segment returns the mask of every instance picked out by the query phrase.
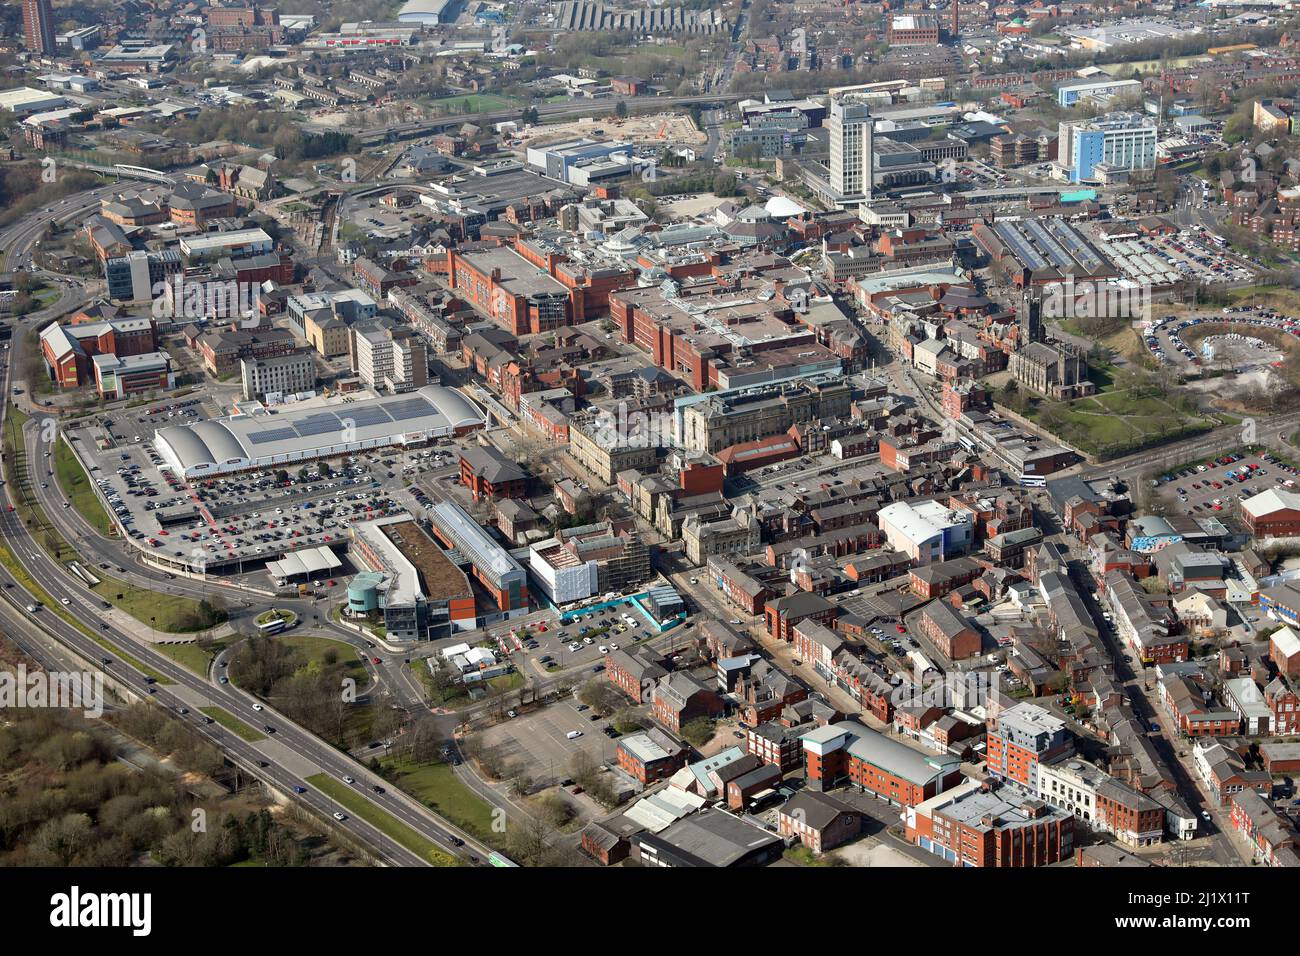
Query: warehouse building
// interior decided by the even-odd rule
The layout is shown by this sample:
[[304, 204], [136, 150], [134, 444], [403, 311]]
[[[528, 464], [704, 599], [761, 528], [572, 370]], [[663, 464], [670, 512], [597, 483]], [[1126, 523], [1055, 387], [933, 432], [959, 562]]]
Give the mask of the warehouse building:
[[189, 479], [268, 467], [276, 467], [385, 447], [418, 445], [440, 437], [465, 434], [485, 426], [485, 413], [459, 392], [439, 386], [426, 386], [416, 392], [341, 405], [318, 405], [281, 412], [273, 416], [263, 413], [240, 415], [163, 428], [158, 431], [154, 446], [175, 473]]

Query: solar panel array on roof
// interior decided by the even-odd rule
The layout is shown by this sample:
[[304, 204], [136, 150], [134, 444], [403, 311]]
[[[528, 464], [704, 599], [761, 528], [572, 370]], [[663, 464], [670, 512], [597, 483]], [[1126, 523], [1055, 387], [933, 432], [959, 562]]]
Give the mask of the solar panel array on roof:
[[1022, 223], [1026, 231], [1043, 251], [1049, 260], [1059, 269], [1065, 271], [1070, 271], [1074, 265], [1074, 261], [1070, 256], [1036, 219]]
[[1049, 219], [1046, 224], [1048, 229], [1068, 248], [1076, 261], [1083, 265], [1089, 273], [1095, 273], [1103, 269], [1104, 263], [1086, 240], [1073, 227], [1061, 220]]
[[311, 416], [293, 424], [295, 429], [300, 438], [324, 434], [335, 431], [341, 431], [344, 427], [336, 415], [330, 414], [324, 414]]
[[390, 422], [392, 420], [388, 414], [381, 406], [361, 406], [354, 411], [350, 409], [344, 411], [338, 416], [345, 422], [350, 420], [355, 427], [363, 427]]
[[422, 416], [429, 413], [429, 403], [423, 399], [415, 398], [393, 403], [385, 408], [394, 421], [401, 421]]
[[247, 437], [250, 442], [257, 445], [273, 442], [291, 440], [297, 437], [297, 433], [290, 426], [266, 431], [253, 431]]
[[996, 222], [993, 227], [995, 232], [1012, 250], [1017, 259], [1035, 271], [1048, 268], [1048, 263], [1025, 239], [1015, 227], [1010, 222]]

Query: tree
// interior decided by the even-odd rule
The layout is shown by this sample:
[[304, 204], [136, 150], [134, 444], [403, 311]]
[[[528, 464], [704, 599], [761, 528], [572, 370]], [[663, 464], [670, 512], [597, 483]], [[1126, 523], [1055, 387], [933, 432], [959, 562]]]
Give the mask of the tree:
[[569, 773], [574, 782], [585, 789], [589, 789], [599, 773], [599, 768], [592, 757], [586, 751], [577, 751], [570, 760]]
[[534, 780], [523, 767], [517, 765], [508, 773], [512, 793], [516, 796], [524, 796], [531, 792], [534, 786]]
[[541, 820], [527, 815], [524, 819], [511, 818], [507, 836], [507, 844], [511, 857], [526, 865], [541, 866], [549, 849], [549, 837], [552, 830]]
[[457, 685], [451, 673], [445, 668], [441, 666], [434, 667], [428, 677], [428, 684], [431, 696], [435, 698], [438, 703], [445, 703], [449, 696], [454, 696], [449, 692]]
[[599, 678], [593, 678], [585, 683], [579, 692], [578, 697], [580, 701], [590, 707], [598, 714], [604, 716], [613, 712], [619, 705], [623, 699], [621, 693], [607, 681]]
[[612, 722], [616, 730], [623, 734], [636, 732], [645, 728], [648, 724], [647, 719], [633, 707], [624, 707], [616, 713]]
[[551, 792], [541, 796], [537, 801], [544, 820], [553, 828], [558, 829], [569, 823], [575, 816], [574, 810], [570, 804], [556, 792]]
[[628, 115], [628, 108], [624, 100], [619, 100], [616, 106], [615, 113], [619, 119], [625, 119]]

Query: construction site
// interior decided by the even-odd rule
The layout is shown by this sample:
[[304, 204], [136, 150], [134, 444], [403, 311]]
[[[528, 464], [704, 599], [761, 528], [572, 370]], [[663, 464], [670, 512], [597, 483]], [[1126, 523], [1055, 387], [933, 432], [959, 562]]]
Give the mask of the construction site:
[[569, 122], [528, 127], [514, 135], [522, 149], [581, 138], [621, 140], [637, 145], [701, 146], [707, 143], [707, 136], [697, 128], [689, 116], [665, 113], [633, 116], [622, 119], [613, 116], [599, 117], [583, 117]]

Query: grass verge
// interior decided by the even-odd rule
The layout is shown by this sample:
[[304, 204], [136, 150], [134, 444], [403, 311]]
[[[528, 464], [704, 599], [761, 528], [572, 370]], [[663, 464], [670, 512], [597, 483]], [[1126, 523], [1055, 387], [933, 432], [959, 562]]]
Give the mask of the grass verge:
[[504, 848], [503, 834], [493, 831], [493, 807], [461, 782], [449, 764], [440, 762], [417, 764], [405, 758], [385, 758], [381, 764], [397, 786], [440, 815], [483, 842], [499, 849]]
[[206, 676], [211, 662], [216, 655], [222, 649], [223, 645], [219, 644], [204, 646], [197, 643], [187, 643], [183, 644], [157, 644], [154, 649], [200, 676]]
[[133, 617], [157, 630], [172, 633], [187, 633], [206, 629], [222, 622], [223, 616], [204, 608], [204, 603], [185, 597], [137, 587], [112, 577], [103, 577], [101, 583], [91, 588], [97, 595]]
[[90, 526], [106, 537], [114, 534], [114, 526], [98, 497], [82, 465], [66, 442], [56, 442], [52, 458], [56, 478], [64, 494], [73, 507]]
[[377, 807], [349, 786], [322, 772], [307, 778], [305, 782], [343, 806], [356, 817], [365, 821], [405, 848], [436, 866], [459, 866], [459, 862], [441, 849], [433, 842], [382, 809]]
[[246, 742], [252, 743], [267, 739], [265, 735], [227, 711], [217, 706], [199, 708], [201, 713], [211, 718], [219, 725], [235, 734]]

